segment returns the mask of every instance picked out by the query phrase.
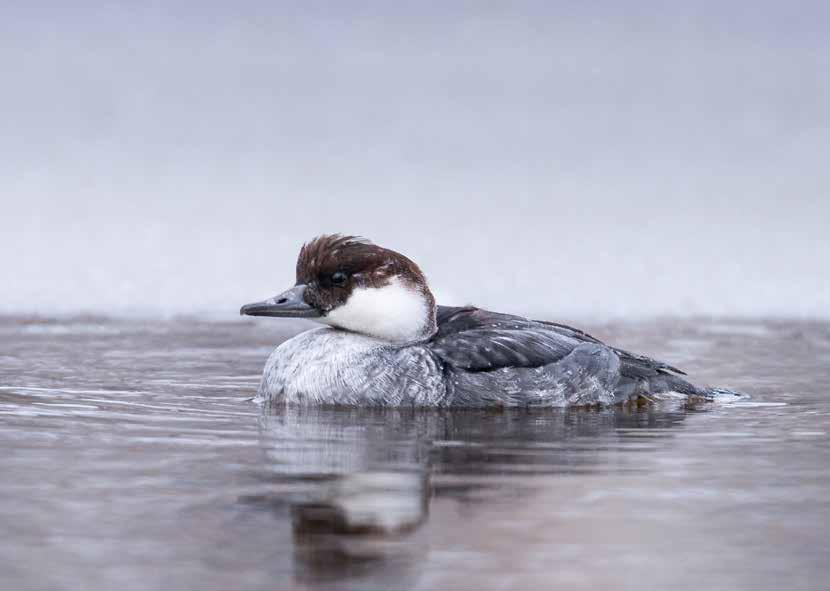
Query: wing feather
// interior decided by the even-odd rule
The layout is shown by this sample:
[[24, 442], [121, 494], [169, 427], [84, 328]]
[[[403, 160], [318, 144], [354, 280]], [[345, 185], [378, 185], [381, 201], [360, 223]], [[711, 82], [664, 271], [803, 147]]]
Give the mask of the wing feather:
[[[583, 331], [558, 323], [531, 320], [516, 316], [492, 312], [473, 307], [455, 307], [439, 306], [437, 314], [438, 331], [428, 345], [435, 354], [451, 366], [468, 371], [488, 371], [505, 367], [539, 367], [562, 359], [581, 343], [587, 342], [605, 345], [601, 341]], [[620, 349], [609, 347], [621, 358], [621, 374], [631, 377], [645, 378], [670, 372], [685, 375], [681, 370], [665, 363]]]

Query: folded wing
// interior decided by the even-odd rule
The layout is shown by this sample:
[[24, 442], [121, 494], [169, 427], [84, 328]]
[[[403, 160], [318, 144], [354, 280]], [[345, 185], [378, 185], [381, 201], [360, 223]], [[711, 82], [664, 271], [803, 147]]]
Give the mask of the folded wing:
[[[516, 316], [492, 312], [473, 307], [456, 307], [438, 306], [438, 331], [429, 344], [430, 349], [446, 363], [456, 368], [474, 372], [481, 371], [490, 371], [506, 367], [540, 367], [560, 360], [570, 353], [579, 345], [586, 342], [604, 345], [601, 341], [582, 331], [565, 325], [549, 322], [531, 320]], [[683, 374], [683, 372], [665, 363], [609, 346], [620, 358], [620, 373], [624, 376], [634, 378], [644, 378], [671, 373]]]

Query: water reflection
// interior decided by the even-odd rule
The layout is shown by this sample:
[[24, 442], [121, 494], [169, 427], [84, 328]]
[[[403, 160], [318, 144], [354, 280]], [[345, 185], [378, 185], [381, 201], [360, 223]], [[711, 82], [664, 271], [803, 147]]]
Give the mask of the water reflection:
[[715, 589], [811, 589], [827, 577], [827, 538], [830, 449], [830, 327], [821, 323], [769, 322], [723, 326], [696, 320], [623, 325], [602, 334], [635, 350], [662, 352], [693, 372], [702, 382], [728, 385], [753, 393], [752, 403], [692, 410], [667, 407], [605, 411], [464, 412], [262, 409], [247, 401], [259, 381], [263, 360], [283, 336], [276, 324], [245, 325], [195, 322], [26, 321], [0, 319], [0, 529], [0, 589], [288, 589], [630, 588]]
[[417, 578], [417, 565], [429, 552], [428, 540], [418, 532], [428, 520], [430, 501], [444, 496], [460, 503], [482, 503], [507, 494], [520, 501], [523, 489], [533, 486], [536, 477], [577, 474], [638, 472], [646, 469], [637, 457], [662, 444], [691, 412], [682, 408], [653, 408], [529, 411], [448, 411], [397, 409], [264, 408], [260, 418], [260, 443], [266, 457], [265, 472], [275, 487], [274, 497], [264, 501], [273, 506], [289, 503], [292, 520], [295, 578], [299, 581], [321, 583], [349, 580], [366, 584], [364, 577], [371, 573], [373, 582], [381, 585], [392, 577], [399, 586], [402, 578]]
[[383, 572], [395, 579], [415, 576], [417, 564], [428, 553], [425, 540], [417, 535], [418, 528], [427, 520], [430, 493], [428, 473], [362, 472], [342, 476], [321, 486], [313, 500], [295, 503], [292, 510], [295, 574], [298, 581], [339, 581], [345, 577], [355, 578], [371, 573], [374, 577]]

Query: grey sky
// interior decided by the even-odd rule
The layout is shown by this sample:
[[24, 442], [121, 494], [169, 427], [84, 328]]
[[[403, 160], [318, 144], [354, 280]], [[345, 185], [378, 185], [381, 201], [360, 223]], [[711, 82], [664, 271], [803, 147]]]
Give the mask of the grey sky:
[[361, 234], [408, 254], [422, 265], [443, 300], [556, 317], [673, 314], [830, 315], [830, 202], [830, 9], [826, 3], [732, 2], [417, 3], [275, 3], [6, 3], [0, 10], [0, 232], [0, 262], [10, 279], [0, 293], [0, 312], [234, 313], [240, 304], [270, 295], [292, 283], [295, 254], [303, 240], [330, 231]]

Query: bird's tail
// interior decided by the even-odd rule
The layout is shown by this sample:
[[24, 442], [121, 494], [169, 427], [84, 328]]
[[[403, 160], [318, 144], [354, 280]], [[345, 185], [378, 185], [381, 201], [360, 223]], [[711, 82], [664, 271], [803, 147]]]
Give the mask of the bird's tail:
[[726, 388], [716, 387], [703, 387], [697, 386], [687, 381], [679, 376], [669, 374], [661, 376], [663, 381], [658, 382], [659, 390], [665, 390], [686, 395], [689, 399], [695, 399], [706, 401], [727, 403], [750, 398], [748, 394]]
[[716, 388], [702, 388], [706, 400], [720, 402], [734, 402], [736, 401], [750, 398], [749, 394], [725, 388]]

